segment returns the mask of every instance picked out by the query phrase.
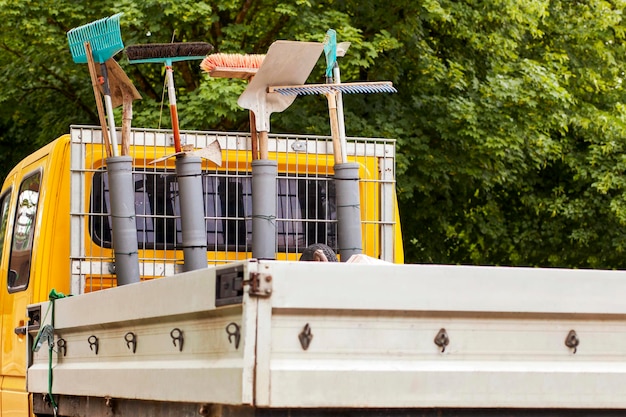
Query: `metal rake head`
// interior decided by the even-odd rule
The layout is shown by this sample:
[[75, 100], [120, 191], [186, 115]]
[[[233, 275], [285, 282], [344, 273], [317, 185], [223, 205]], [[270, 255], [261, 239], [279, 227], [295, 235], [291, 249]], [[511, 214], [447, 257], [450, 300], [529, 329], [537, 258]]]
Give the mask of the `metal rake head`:
[[89, 42], [92, 49], [94, 61], [99, 63], [103, 63], [122, 50], [124, 47], [121, 37], [120, 28], [120, 16], [124, 13], [119, 13], [110, 17], [104, 18], [82, 26], [72, 29], [67, 32], [68, 41], [74, 62], [77, 63], [87, 63], [86, 51], [84, 46], [85, 42]]
[[325, 94], [336, 92], [348, 94], [391, 93], [396, 93], [397, 91], [393, 86], [391, 82], [353, 82], [355, 83], [331, 84], [316, 84], [304, 85], [282, 86], [272, 86], [268, 88], [268, 92], [275, 92], [287, 96], [291, 96]]

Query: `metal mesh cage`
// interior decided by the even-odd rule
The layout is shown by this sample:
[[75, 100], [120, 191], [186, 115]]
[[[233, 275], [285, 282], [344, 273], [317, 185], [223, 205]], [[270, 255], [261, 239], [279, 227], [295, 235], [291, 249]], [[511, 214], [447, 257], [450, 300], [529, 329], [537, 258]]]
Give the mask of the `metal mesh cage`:
[[[278, 160], [279, 172], [277, 180], [276, 255], [278, 259], [297, 260], [304, 248], [313, 243], [324, 243], [337, 250], [337, 232], [332, 147], [331, 137], [292, 135], [269, 135], [270, 158]], [[134, 157], [133, 180], [141, 279], [171, 275], [181, 271], [182, 262], [180, 207], [173, 158], [154, 164], [150, 162], [173, 152], [171, 131], [133, 129], [130, 154]], [[71, 254], [73, 293], [95, 290], [115, 285], [115, 267], [111, 239], [109, 188], [100, 129], [89, 127], [73, 127], [71, 132], [72, 148]], [[203, 162], [203, 194], [197, 198], [204, 206], [207, 243], [207, 258], [210, 264], [219, 264], [251, 257], [251, 163], [249, 135], [244, 133], [182, 131], [182, 142], [201, 149], [217, 139], [222, 149], [223, 166], [219, 167], [208, 161]], [[361, 215], [365, 254], [394, 262], [393, 244], [396, 229], [394, 193], [395, 185], [394, 141], [386, 139], [349, 139], [348, 158], [361, 164]]]

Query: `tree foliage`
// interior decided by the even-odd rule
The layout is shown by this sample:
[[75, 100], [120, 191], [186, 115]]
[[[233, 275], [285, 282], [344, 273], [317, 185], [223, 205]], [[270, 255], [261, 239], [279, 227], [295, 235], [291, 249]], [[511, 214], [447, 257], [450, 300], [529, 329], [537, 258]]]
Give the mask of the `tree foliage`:
[[403, 139], [403, 196], [414, 205], [439, 207], [439, 212], [421, 211], [403, 224], [421, 231], [408, 238], [415, 257], [424, 260], [492, 264], [585, 267], [621, 267], [624, 247], [624, 196], [621, 161], [624, 116], [622, 80], [624, 56], [622, 14], [624, 2], [586, 1], [527, 1], [453, 2], [424, 2], [417, 8], [419, 33], [409, 61], [417, 62], [411, 107], [420, 119], [414, 126], [417, 138]]
[[[337, 29], [339, 41], [351, 41], [349, 53], [340, 62], [343, 80], [392, 80], [400, 92], [395, 95], [345, 96], [346, 120], [348, 134], [398, 138], [398, 188], [407, 261], [426, 262], [613, 268], [625, 268], [626, 184], [624, 72], [625, 59], [623, 14], [626, 1], [580, 0], [398, 0], [383, 4], [374, 0], [338, 0], [136, 1], [0, 0], [0, 57], [2, 93], [0, 97], [0, 166], [4, 174], [22, 156], [68, 130], [69, 124], [98, 124], [86, 66], [72, 63], [65, 34], [69, 29], [118, 12], [124, 12], [121, 22], [124, 44], [207, 41], [221, 52], [264, 53], [275, 39], [322, 40], [327, 28]], [[212, 79], [201, 72], [196, 62], [182, 62], [175, 67], [181, 126], [188, 129], [247, 130], [247, 113], [237, 106], [236, 99], [246, 86], [244, 81]], [[134, 126], [169, 126], [168, 112], [163, 112], [163, 68], [157, 64], [130, 65], [122, 53], [117, 58], [145, 98], [135, 104]], [[328, 133], [326, 104], [320, 97], [307, 97], [272, 119], [272, 131]], [[323, 65], [318, 65], [309, 82], [323, 81]]]

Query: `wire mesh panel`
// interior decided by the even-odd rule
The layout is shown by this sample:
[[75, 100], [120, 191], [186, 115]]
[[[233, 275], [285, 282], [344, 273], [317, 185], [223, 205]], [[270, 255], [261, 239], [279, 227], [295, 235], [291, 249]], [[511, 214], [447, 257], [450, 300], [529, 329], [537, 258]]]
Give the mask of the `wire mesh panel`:
[[[333, 171], [332, 140], [328, 137], [292, 135], [271, 135], [269, 143], [270, 157], [278, 162], [277, 195], [267, 197], [276, 199], [276, 259], [297, 260], [304, 248], [315, 243], [324, 243], [337, 250], [336, 198]], [[132, 131], [131, 154], [134, 160], [133, 176], [137, 234], [141, 277], [147, 279], [175, 274], [182, 271], [183, 255], [178, 183], [174, 167], [175, 158], [162, 159], [174, 150], [169, 131], [136, 129]], [[113, 257], [109, 183], [100, 129], [91, 127], [72, 127], [72, 208], [71, 219], [72, 293], [91, 291], [115, 285], [115, 261]], [[202, 174], [202, 193], [196, 200], [203, 205], [207, 248], [207, 259], [210, 264], [218, 264], [251, 257], [252, 203], [250, 137], [243, 133], [205, 132], [188, 132], [182, 134], [183, 142], [198, 150], [218, 141], [222, 150], [222, 166], [205, 159]], [[394, 141], [382, 139], [349, 139], [348, 159], [360, 163], [361, 216], [363, 232], [364, 254], [391, 261], [396, 260], [395, 232], [398, 228], [394, 200]]]

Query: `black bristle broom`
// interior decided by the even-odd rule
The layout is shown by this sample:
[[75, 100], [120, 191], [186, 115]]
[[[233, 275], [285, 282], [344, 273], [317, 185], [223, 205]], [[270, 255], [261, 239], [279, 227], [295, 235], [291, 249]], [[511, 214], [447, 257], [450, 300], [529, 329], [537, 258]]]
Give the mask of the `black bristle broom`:
[[[180, 214], [182, 234], [182, 247], [184, 254], [184, 260], [183, 271], [190, 271], [207, 267], [206, 243], [204, 206], [196, 203], [203, 194], [201, 156], [195, 155], [191, 152], [183, 152], [180, 137], [172, 63], [178, 61], [202, 59], [213, 50], [213, 46], [207, 43], [197, 42], [189, 43], [153, 44], [136, 45], [127, 47], [126, 52], [131, 63], [164, 63], [166, 68], [166, 74], [174, 140], [176, 161], [175, 162], [180, 204]], [[219, 143], [215, 141], [219, 156], [219, 164], [221, 164], [221, 151], [219, 151]]]
[[161, 63], [165, 65], [168, 88], [168, 94], [174, 139], [175, 149], [176, 153], [182, 152], [179, 126], [172, 64], [179, 61], [194, 60], [202, 59], [214, 49], [211, 44], [203, 42], [184, 42], [182, 43], [154, 44], [149, 44], [133, 45], [126, 47], [126, 52], [130, 63]]

